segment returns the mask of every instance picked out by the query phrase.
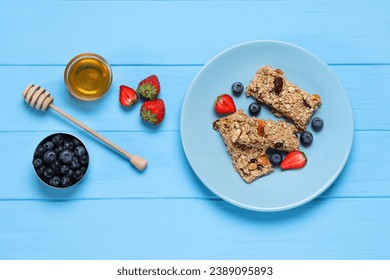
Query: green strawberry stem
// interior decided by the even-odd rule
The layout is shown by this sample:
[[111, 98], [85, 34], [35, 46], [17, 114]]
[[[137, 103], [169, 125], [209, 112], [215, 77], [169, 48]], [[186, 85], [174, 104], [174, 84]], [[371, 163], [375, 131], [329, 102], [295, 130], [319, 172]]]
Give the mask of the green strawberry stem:
[[137, 92], [144, 97], [150, 99], [155, 99], [157, 94], [157, 89], [150, 83], [146, 83], [148, 84], [143, 84], [138, 87]]
[[158, 121], [157, 118], [156, 114], [151, 111], [152, 110], [147, 110], [143, 108], [141, 111], [141, 115], [144, 120], [148, 122], [153, 124], [157, 124]]

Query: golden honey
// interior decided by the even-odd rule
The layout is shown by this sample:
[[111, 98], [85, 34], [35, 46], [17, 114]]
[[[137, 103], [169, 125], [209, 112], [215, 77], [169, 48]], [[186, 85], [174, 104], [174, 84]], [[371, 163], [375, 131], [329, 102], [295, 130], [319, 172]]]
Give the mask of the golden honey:
[[112, 79], [112, 72], [109, 63], [102, 57], [98, 55], [90, 53], [84, 53], [86, 54], [81, 54], [73, 58], [68, 64], [65, 70], [64, 77], [65, 84], [72, 95], [80, 100], [89, 101], [95, 100], [101, 97], [107, 92], [111, 85]]

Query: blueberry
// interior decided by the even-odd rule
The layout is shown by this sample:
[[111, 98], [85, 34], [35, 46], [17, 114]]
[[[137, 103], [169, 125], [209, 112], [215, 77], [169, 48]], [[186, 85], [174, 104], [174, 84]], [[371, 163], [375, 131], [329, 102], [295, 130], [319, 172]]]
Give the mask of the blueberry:
[[66, 175], [67, 176], [71, 178], [74, 172], [72, 169], [69, 169]]
[[320, 117], [316, 117], [312, 119], [311, 124], [312, 127], [314, 131], [318, 132], [319, 131], [322, 129], [324, 123], [323, 119], [319, 118]]
[[41, 158], [37, 158], [33, 161], [33, 165], [36, 169], [37, 168], [43, 165], [43, 160]]
[[65, 141], [64, 139], [63, 148], [68, 150], [72, 150], [74, 149], [74, 145], [72, 141], [67, 139]]
[[57, 176], [55, 176], [51, 178], [49, 182], [50, 185], [54, 187], [59, 187], [61, 183], [61, 178]]
[[55, 172], [49, 167], [48, 167], [44, 170], [43, 174], [46, 178], [50, 179], [51, 178], [55, 175]]
[[86, 153], [86, 149], [82, 146], [77, 146], [74, 151], [75, 156], [80, 157], [84, 156]]
[[59, 159], [65, 164], [67, 164], [71, 163], [73, 159], [73, 155], [72, 155], [71, 151], [67, 150], [63, 150], [59, 155]]
[[300, 134], [300, 140], [301, 144], [305, 147], [307, 147], [311, 145], [313, 140], [313, 136], [311, 132], [307, 131], [305, 131]]
[[81, 146], [81, 144], [79, 140], [75, 138], [72, 140], [72, 141], [74, 145], [74, 147]]
[[76, 169], [78, 170], [75, 170], [73, 174], [73, 178], [77, 181], [81, 179], [83, 176], [83, 174], [81, 170], [80, 169]]
[[81, 165], [79, 161], [75, 156], [70, 164], [70, 168], [72, 169], [76, 169], [80, 168]]
[[69, 171], [70, 170], [69, 166], [65, 165], [62, 165], [60, 168], [59, 173], [63, 175], [66, 175]]
[[43, 156], [47, 149], [44, 146], [40, 145], [36, 148], [34, 155], [37, 157], [43, 157]]
[[54, 151], [58, 154], [63, 150], [63, 146], [61, 145], [57, 146], [55, 146]]
[[61, 178], [61, 183], [63, 187], [69, 187], [72, 183], [71, 178], [67, 176], [65, 176]]
[[87, 167], [86, 166], [82, 166], [81, 165], [80, 170], [84, 175], [86, 173], [87, 169]]
[[47, 167], [44, 165], [40, 166], [37, 170], [36, 168], [36, 172], [39, 176], [43, 175], [44, 172]]
[[252, 102], [249, 106], [249, 113], [251, 116], [255, 116], [259, 115], [260, 111], [261, 111], [261, 107], [260, 103], [256, 102]]
[[53, 150], [48, 150], [48, 152], [47, 150], [43, 156], [44, 161], [48, 164], [50, 164], [56, 160], [57, 159], [57, 155], [56, 154]]
[[54, 146], [53, 142], [49, 141], [47, 141], [44, 145], [44, 147], [48, 150], [53, 150]]
[[87, 165], [89, 161], [89, 159], [88, 155], [82, 155], [84, 156], [80, 157], [79, 162], [84, 165]]
[[54, 171], [59, 171], [62, 165], [60, 161], [58, 160], [56, 160], [52, 162], [50, 166]]
[[277, 151], [273, 151], [273, 152], [269, 154], [269, 160], [271, 164], [275, 167], [279, 166], [281, 163], [283, 159], [283, 158], [281, 153]]
[[85, 147], [80, 140], [72, 136], [69, 136], [65, 134], [55, 134], [51, 137], [48, 137], [38, 145], [34, 152], [33, 165], [36, 173], [42, 181], [53, 187], [67, 187], [72, 185], [83, 177], [86, 172], [89, 161], [88, 153]]
[[232, 91], [234, 95], [239, 95], [243, 92], [244, 88], [243, 84], [240, 82], [236, 82], [232, 84]]
[[58, 134], [54, 136], [53, 135], [52, 141], [56, 147], [57, 146], [58, 146], [62, 144], [64, 140], [63, 141], [63, 137], [59, 134]]

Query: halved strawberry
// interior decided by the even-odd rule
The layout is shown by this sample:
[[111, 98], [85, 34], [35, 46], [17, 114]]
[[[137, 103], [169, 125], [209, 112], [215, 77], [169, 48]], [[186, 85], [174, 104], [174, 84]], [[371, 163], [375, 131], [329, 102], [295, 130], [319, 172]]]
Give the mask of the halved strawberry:
[[120, 87], [120, 91], [119, 100], [121, 105], [124, 106], [128, 107], [134, 104], [138, 101], [138, 96], [134, 89], [124, 85], [121, 85]]
[[307, 158], [305, 154], [301, 151], [296, 150], [287, 154], [287, 155], [280, 165], [280, 166], [282, 170], [295, 169], [299, 169], [304, 167], [307, 163]]
[[219, 96], [218, 96], [214, 104], [215, 111], [219, 114], [228, 114], [236, 112], [236, 107], [233, 100], [231, 96], [227, 94], [223, 94]]
[[155, 99], [159, 93], [160, 91], [160, 83], [158, 77], [155, 75], [151, 75], [140, 82], [137, 89], [137, 93], [144, 97], [148, 99]]

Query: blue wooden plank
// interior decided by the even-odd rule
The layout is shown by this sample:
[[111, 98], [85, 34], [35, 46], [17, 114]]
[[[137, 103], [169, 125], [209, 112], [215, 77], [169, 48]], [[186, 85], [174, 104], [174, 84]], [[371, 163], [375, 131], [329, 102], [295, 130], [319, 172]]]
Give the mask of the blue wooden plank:
[[[0, 192], [0, 200], [18, 200], [22, 199], [49, 200], [61, 199], [72, 200], [114, 198], [118, 199], [125, 198], [150, 199], [161, 198], [216, 198], [197, 178], [191, 169], [182, 150], [179, 132], [162, 132], [104, 133], [107, 137], [130, 152], [141, 155], [149, 160], [149, 165], [144, 172], [139, 172], [135, 169], [124, 159], [82, 131], [76, 134], [88, 147], [91, 158], [91, 166], [85, 179], [77, 187], [66, 190], [55, 190], [42, 185], [35, 176], [31, 162], [34, 149], [38, 142], [50, 133], [45, 132], [23, 133], [0, 133], [0, 149], [3, 159], [0, 163], [1, 177], [3, 187]], [[355, 139], [350, 158], [340, 177], [330, 189], [321, 196], [330, 198], [349, 197], [390, 197], [390, 191], [388, 187], [390, 180], [390, 175], [386, 161], [390, 156], [390, 149], [387, 144], [390, 140], [390, 132], [370, 131], [355, 132]], [[373, 147], [381, 147], [380, 154], [374, 152]], [[332, 159], [323, 159], [327, 164]]]
[[385, 88], [390, 85], [390, 67], [381, 65], [363, 66], [353, 66], [333, 66], [332, 68], [344, 86], [348, 94], [353, 109], [354, 119], [354, 126], [356, 130], [390, 130], [390, 123], [388, 120], [390, 117], [390, 112], [388, 109], [388, 104], [390, 104], [390, 96], [384, 92], [386, 92]]
[[106, 137], [133, 154], [137, 154], [144, 157], [149, 161], [147, 169], [142, 172], [138, 171], [126, 160], [83, 131], [76, 134], [88, 147], [91, 161], [89, 170], [84, 180], [74, 188], [66, 190], [57, 190], [45, 187], [36, 177], [33, 171], [31, 163], [34, 150], [39, 141], [49, 134], [44, 132], [0, 134], [0, 150], [9, 161], [0, 169], [8, 171], [2, 173], [2, 180], [10, 185], [0, 193], [0, 198], [53, 199], [61, 198], [68, 199], [78, 199], [111, 197], [116, 198], [137, 197], [142, 198], [173, 197], [210, 196], [211, 194], [201, 187], [196, 187], [199, 183], [189, 166], [181, 147], [179, 132], [158, 132], [116, 133], [104, 133]]
[[[178, 130], [182, 100], [192, 80], [201, 67], [197, 66], [182, 67], [178, 66], [113, 66], [114, 80], [109, 93], [97, 102], [87, 103], [76, 100], [69, 95], [63, 81], [64, 66], [36, 66], [8, 67], [0, 67], [0, 85], [3, 90], [0, 94], [7, 98], [7, 102], [0, 102], [0, 113], [6, 121], [0, 124], [0, 131], [68, 130], [77, 131], [73, 125], [59, 117], [53, 112], [36, 112], [25, 104], [21, 97], [21, 93], [25, 86], [30, 83], [39, 84], [51, 91], [57, 106], [77, 117], [88, 125], [97, 130], [112, 131], [150, 131], [140, 120], [139, 115], [140, 102], [132, 110], [123, 110], [119, 104], [118, 98], [120, 84], [126, 84], [135, 88], [141, 79], [154, 73], [160, 77], [162, 91], [160, 97], [164, 99], [166, 104], [166, 118], [157, 131]], [[350, 99], [354, 113], [355, 129], [360, 130], [390, 130], [388, 103], [390, 105], [390, 96], [385, 89], [390, 87], [390, 66], [368, 65], [370, 66], [331, 66], [344, 85]]]
[[[390, 2], [383, 0], [371, 2], [363, 1], [301, 1], [82, 1], [60, 2], [2, 2], [0, 12], [0, 90], [1, 97], [0, 151], [3, 157], [0, 163], [0, 259], [390, 259], [389, 188], [390, 176], [386, 161], [390, 156], [389, 96], [386, 91], [389, 86], [390, 46], [388, 13]], [[219, 52], [238, 43], [260, 39], [272, 39], [288, 41], [308, 49], [330, 64], [345, 86], [350, 97], [355, 116], [355, 139], [350, 159], [340, 177], [330, 189], [311, 203], [289, 211], [277, 213], [257, 213], [240, 209], [221, 200], [207, 190], [191, 171], [181, 147], [179, 129], [181, 102], [191, 81], [202, 65]], [[67, 190], [53, 190], [42, 186], [34, 176], [31, 166], [31, 158], [35, 143], [53, 131], [69, 131], [81, 137], [89, 148], [93, 160], [87, 177], [78, 187]], [[115, 78], [110, 94], [96, 103], [80, 103], [69, 97], [61, 80], [65, 64], [73, 55], [87, 51], [103, 54], [113, 65]], [[27, 109], [20, 96], [22, 88], [31, 81], [41, 84], [53, 92], [57, 105], [104, 134], [124, 148], [147, 158], [151, 162], [146, 172], [138, 172], [117, 155], [53, 113], [40, 113]], [[162, 96], [167, 103], [167, 118], [157, 130], [144, 126], [137, 116], [139, 107], [126, 112], [118, 104], [118, 86], [123, 83], [135, 86], [140, 79], [152, 73], [158, 74], [163, 86]], [[151, 16], [149, 21], [144, 20], [145, 10]]]
[[[102, 99], [92, 102], [85, 102], [75, 99], [68, 93], [63, 80], [63, 73], [66, 67], [58, 66], [48, 67], [0, 67], [0, 76], [2, 75], [0, 86], [8, 90], [1, 93], [7, 96], [8, 102], [1, 102], [0, 107], [1, 114], [8, 120], [0, 125], [0, 130], [23, 130], [27, 131], [60, 129], [61, 130], [75, 130], [75, 126], [57, 115], [54, 111], [40, 112], [29, 107], [22, 98], [22, 91], [28, 84], [33, 83], [43, 86], [51, 93], [57, 106], [96, 130], [121, 131], [145, 131], [178, 130], [181, 106], [182, 100], [189, 85], [199, 69], [198, 67], [113, 67], [114, 79], [110, 90]], [[141, 80], [152, 74], [158, 75], [161, 85], [160, 98], [164, 99], [166, 107], [166, 117], [163, 123], [155, 130], [146, 127], [139, 116], [141, 101], [129, 110], [121, 107], [119, 100], [119, 86], [123, 84], [136, 88]]]
[[[132, 1], [126, 2], [96, 1], [78, 1], [50, 2], [40, 5], [33, 1], [20, 4], [13, 2], [3, 2], [0, 12], [0, 37], [2, 41], [0, 56], [0, 64], [63, 64], [76, 54], [87, 51], [96, 52], [105, 56], [114, 64], [203, 64], [220, 51], [242, 42], [263, 39], [283, 40], [300, 45], [317, 54], [329, 63], [390, 63], [390, 55], [388, 51], [390, 47], [388, 21], [389, 2], [385, 0], [369, 2], [363, 0], [353, 4], [347, 0], [332, 2], [322, 1], [255, 1], [243, 3], [239, 1], [227, 1], [222, 4], [218, 1]], [[145, 13], [151, 16], [145, 21]], [[368, 14], [376, 16], [368, 18]]]
[[35, 202], [27, 201], [0, 203], [0, 213], [8, 213], [0, 216], [0, 259], [386, 259], [390, 257], [389, 223], [390, 203], [389, 199], [323, 199], [294, 210], [278, 213], [258, 213], [241, 210], [220, 201], [187, 199], [117, 200]]

